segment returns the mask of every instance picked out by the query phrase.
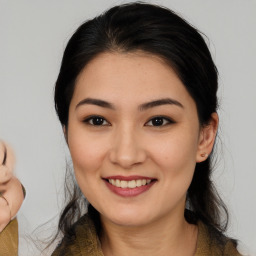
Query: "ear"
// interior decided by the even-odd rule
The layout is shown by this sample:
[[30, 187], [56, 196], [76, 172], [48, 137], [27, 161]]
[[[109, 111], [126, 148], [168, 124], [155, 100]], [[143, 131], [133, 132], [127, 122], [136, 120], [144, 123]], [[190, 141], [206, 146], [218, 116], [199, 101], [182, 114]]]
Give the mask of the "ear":
[[212, 113], [211, 118], [207, 125], [205, 125], [201, 128], [199, 138], [198, 148], [197, 152], [196, 161], [198, 163], [206, 160], [208, 156], [211, 152], [213, 148], [217, 132], [219, 121], [218, 114], [216, 113]]

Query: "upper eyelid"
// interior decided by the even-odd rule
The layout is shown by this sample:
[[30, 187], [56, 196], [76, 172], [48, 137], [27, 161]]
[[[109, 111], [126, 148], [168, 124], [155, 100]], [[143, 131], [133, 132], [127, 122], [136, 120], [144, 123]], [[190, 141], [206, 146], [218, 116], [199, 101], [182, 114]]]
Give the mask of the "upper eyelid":
[[175, 123], [175, 122], [172, 118], [165, 116], [161, 115], [158, 115], [154, 116], [147, 120], [149, 121], [145, 122], [147, 123], [151, 121], [155, 118], [162, 118], [169, 121], [171, 123]]
[[84, 117], [83, 120], [88, 120], [94, 118], [101, 118], [107, 121], [108, 120], [104, 117], [100, 115], [91, 115]]

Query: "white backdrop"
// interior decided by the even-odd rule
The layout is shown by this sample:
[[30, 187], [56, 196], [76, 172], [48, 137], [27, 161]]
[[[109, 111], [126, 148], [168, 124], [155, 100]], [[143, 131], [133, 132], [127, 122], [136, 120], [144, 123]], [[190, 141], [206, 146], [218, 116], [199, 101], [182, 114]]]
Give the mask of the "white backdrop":
[[[107, 8], [122, 1], [88, 0], [78, 0], [74, 1], [62, 0], [51, 1], [17, 0], [0, 0], [0, 138], [10, 143], [16, 151], [17, 159], [16, 173], [27, 189], [27, 197], [18, 215], [20, 228], [20, 256], [37, 255], [31, 249], [31, 240], [23, 238], [25, 234], [30, 234], [36, 227], [57, 215], [61, 207], [63, 178], [65, 167], [65, 160], [68, 156], [61, 129], [54, 111], [53, 100], [53, 88], [58, 72], [63, 51], [67, 41], [78, 26], [85, 20], [99, 14]], [[252, 250], [256, 252], [256, 86], [256, 0], [192, 0], [149, 1], [164, 5], [176, 11], [202, 31], [209, 37], [209, 44], [220, 74], [220, 122], [221, 128], [219, 133], [222, 143], [219, 153], [221, 159], [215, 174], [215, 181], [219, 190], [230, 210], [231, 220], [228, 234], [239, 239]]]

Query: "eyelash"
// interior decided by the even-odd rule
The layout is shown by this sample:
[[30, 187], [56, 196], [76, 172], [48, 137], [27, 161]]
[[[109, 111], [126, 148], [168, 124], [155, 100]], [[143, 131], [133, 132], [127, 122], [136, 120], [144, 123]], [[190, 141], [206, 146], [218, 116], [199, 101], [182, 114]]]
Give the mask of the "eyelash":
[[[91, 116], [87, 118], [83, 121], [83, 122], [89, 125], [96, 126], [109, 126], [111, 125], [107, 122], [109, 121], [105, 121], [107, 120], [101, 116]], [[106, 122], [108, 123], [107, 125], [105, 124], [95, 125], [97, 124], [89, 123], [92, 121], [97, 119], [102, 119], [104, 123], [105, 122]]]
[[154, 116], [156, 117], [152, 117], [149, 121], [148, 120], [146, 124], [150, 122], [152, 123], [153, 120], [160, 119], [163, 121], [163, 124], [158, 126], [159, 125], [146, 125], [148, 126], [161, 127], [165, 126], [176, 123], [171, 119], [167, 117], [163, 116]]
[[[154, 117], [153, 117], [148, 121], [146, 123], [146, 126], [161, 127], [165, 126], [176, 123], [171, 119], [167, 117], [163, 116], [156, 116]], [[94, 126], [110, 126], [110, 124], [104, 117], [100, 116], [91, 116], [87, 118], [83, 121], [83, 122], [89, 125]], [[162, 121], [162, 125], [147, 125], [150, 121], [152, 123], [153, 120], [156, 121], [156, 119], [161, 119]], [[99, 125], [92, 123], [94, 122], [92, 121], [97, 119], [102, 119], [100, 120], [104, 123], [102, 124], [97, 124]], [[108, 124], [103, 124], [106, 122]]]

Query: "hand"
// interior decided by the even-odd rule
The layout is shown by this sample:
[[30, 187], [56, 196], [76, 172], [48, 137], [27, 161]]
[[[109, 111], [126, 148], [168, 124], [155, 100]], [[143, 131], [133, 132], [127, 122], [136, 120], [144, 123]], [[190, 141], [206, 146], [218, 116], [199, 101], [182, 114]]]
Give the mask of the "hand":
[[3, 142], [0, 141], [0, 234], [7, 225], [16, 215], [24, 199], [25, 195], [22, 185], [18, 179], [13, 175], [13, 171], [15, 162], [14, 154], [10, 147]]
[[5, 142], [0, 141], [0, 191], [4, 189], [4, 185], [10, 180], [13, 175], [13, 171], [15, 163], [15, 159], [14, 154], [10, 147], [4, 143]]

